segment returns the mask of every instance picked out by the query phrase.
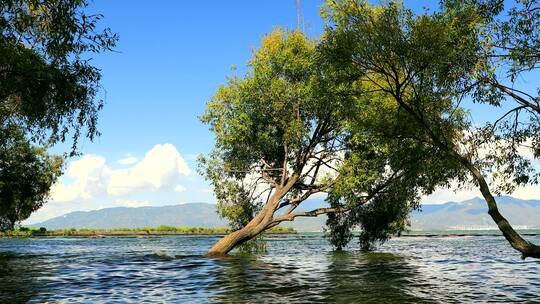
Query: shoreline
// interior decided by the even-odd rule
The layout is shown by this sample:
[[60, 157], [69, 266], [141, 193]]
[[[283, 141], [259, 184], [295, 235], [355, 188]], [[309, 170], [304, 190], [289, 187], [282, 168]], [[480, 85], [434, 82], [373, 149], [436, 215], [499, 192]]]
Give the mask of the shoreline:
[[[129, 229], [125, 228], [109, 229], [87, 229], [89, 228], [77, 229], [73, 228], [69, 229], [50, 230], [28, 229], [0, 232], [0, 238], [36, 238], [59, 237], [101, 238], [110, 237], [142, 237], [165, 236], [223, 236], [228, 234], [233, 231], [227, 228], [184, 227], [163, 226], [155, 228], [154, 227]], [[298, 232], [293, 229], [279, 227], [267, 231], [263, 234], [270, 235], [274, 235], [297, 234]]]
[[[453, 234], [451, 233], [448, 233], [444, 234], [403, 234], [399, 236], [395, 236], [396, 238], [403, 237], [423, 237], [434, 238], [438, 237], [442, 238], [449, 237], [492, 237], [499, 236], [503, 237], [503, 233], [457, 233]], [[525, 236], [536, 236], [540, 235], [540, 233], [534, 232], [536, 233], [520, 233], [520, 235]]]
[[[220, 236], [224, 236], [231, 232], [225, 228], [200, 228], [188, 229], [168, 230], [148, 229], [141, 228], [137, 229], [121, 229], [117, 230], [113, 229], [83, 229], [79, 230], [71, 229], [43, 231], [36, 230], [22, 231], [0, 232], [0, 238], [43, 238], [66, 237], [89, 238], [124, 237], [148, 237], [171, 236], [200, 236], [205, 237]], [[503, 235], [497, 230], [473, 230], [469, 231], [459, 230], [454, 231], [450, 230], [445, 231], [411, 231], [402, 234], [393, 236], [392, 238], [440, 238], [463, 237], [502, 237]], [[264, 235], [273, 236], [278, 236], [295, 235], [299, 237], [317, 237], [325, 234], [321, 231], [303, 232], [287, 229], [274, 229], [263, 233]], [[524, 236], [540, 236], [540, 229], [525, 229], [520, 231], [520, 234]]]
[[[502, 232], [497, 229], [462, 229], [457, 229], [453, 230], [411, 230], [403, 233], [398, 237], [460, 237], [483, 236], [503, 236]], [[529, 228], [527, 229], [516, 229], [517, 232], [524, 236], [536, 236], [540, 235], [540, 228]]]
[[[9, 238], [14, 237], [78, 237], [85, 238], [83, 237], [92, 238], [115, 237], [139, 237], [170, 236], [224, 236], [228, 234], [223, 232], [192, 232], [194, 233], [186, 232], [168, 232], [151, 231], [147, 232], [111, 232], [89, 233], [54, 234], [35, 234], [28, 236], [1, 236]], [[281, 235], [296, 234], [299, 232], [293, 231], [290, 232], [286, 231], [274, 231], [270, 232], [265, 232], [262, 234], [271, 235]]]

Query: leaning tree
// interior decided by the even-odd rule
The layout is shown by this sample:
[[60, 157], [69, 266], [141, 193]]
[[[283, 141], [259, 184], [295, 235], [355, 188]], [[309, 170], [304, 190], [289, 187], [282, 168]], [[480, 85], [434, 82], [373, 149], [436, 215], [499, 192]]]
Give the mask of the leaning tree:
[[[346, 88], [336, 83], [341, 71], [332, 71], [317, 50], [317, 41], [310, 40], [300, 32], [277, 29], [263, 39], [262, 46], [255, 52], [249, 63], [250, 70], [243, 78], [233, 77], [219, 89], [208, 105], [202, 121], [210, 125], [216, 139], [215, 149], [206, 157], [200, 158], [201, 171], [214, 187], [219, 214], [230, 220], [236, 230], [218, 241], [209, 251], [209, 255], [227, 254], [232, 249], [256, 237], [266, 230], [299, 217], [311, 217], [328, 213], [333, 245], [341, 249], [351, 238], [350, 229], [361, 227], [361, 246], [368, 250], [375, 241], [384, 241], [391, 234], [400, 232], [408, 225], [408, 213], [418, 206], [419, 197], [460, 173], [451, 162], [438, 162], [439, 149], [416, 141], [384, 140], [369, 133], [362, 124], [353, 123], [352, 118], [361, 116], [370, 121], [372, 113], [384, 110], [397, 111], [398, 107], [389, 102], [377, 109], [351, 97]], [[318, 193], [326, 194], [330, 206], [311, 210], [298, 207], [307, 199]], [[399, 124], [396, 128], [411, 127], [388, 114], [387, 118]]]
[[[502, 1], [443, 1], [439, 11], [417, 15], [400, 4], [391, 2], [385, 5], [373, 6], [366, 1], [345, 0], [341, 1], [328, 1], [325, 12], [328, 24], [322, 49], [327, 60], [340, 75], [339, 83], [347, 88], [346, 92], [362, 104], [369, 104], [382, 111], [374, 111], [369, 126], [364, 128], [374, 137], [421, 143], [439, 152], [440, 161], [450, 163], [459, 172], [466, 172], [470, 182], [478, 187], [487, 203], [489, 214], [513, 248], [521, 252], [523, 258], [530, 257], [540, 258], [540, 248], [521, 237], [499, 211], [494, 194], [512, 191], [517, 186], [536, 182], [535, 167], [519, 152], [524, 143], [531, 142], [538, 156], [539, 123], [538, 98], [500, 82], [498, 76], [502, 73], [513, 76], [536, 67], [537, 54], [530, 49], [539, 44], [529, 44], [537, 40], [537, 20], [529, 19], [531, 14], [537, 14], [539, 6], [529, 7], [535, 1], [521, 1], [525, 7], [510, 10], [510, 19], [499, 20], [497, 16], [502, 12]], [[463, 103], [479, 102], [509, 110], [483, 126], [473, 123]], [[363, 125], [367, 120], [359, 115], [350, 123]], [[398, 108], [393, 111], [384, 110], [383, 105], [390, 102]], [[387, 117], [395, 117], [399, 123], [405, 122], [408, 126], [396, 128], [393, 120]], [[455, 176], [461, 184], [467, 182], [462, 173]]]

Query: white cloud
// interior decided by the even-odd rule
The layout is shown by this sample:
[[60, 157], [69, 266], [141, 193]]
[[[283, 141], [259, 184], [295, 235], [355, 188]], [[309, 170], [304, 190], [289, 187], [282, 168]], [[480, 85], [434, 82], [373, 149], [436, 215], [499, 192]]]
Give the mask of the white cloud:
[[175, 192], [180, 192], [178, 193], [186, 191], [186, 187], [182, 185], [178, 184], [175, 188], [175, 190], [174, 188]]
[[124, 165], [129, 165], [134, 164], [139, 160], [135, 157], [131, 156], [124, 158], [117, 161], [119, 164]]
[[[468, 187], [459, 187], [457, 182], [452, 182], [449, 189], [437, 189], [435, 192], [428, 196], [424, 196], [421, 201], [427, 204], [441, 204], [450, 201], [462, 201], [477, 197], [482, 197], [482, 195], [478, 188], [472, 185]], [[514, 192], [510, 193], [504, 193], [501, 195], [509, 195], [516, 198], [525, 200], [532, 199], [540, 199], [540, 185], [526, 185], [521, 187], [516, 188]], [[532, 144], [532, 140], [528, 139], [523, 144], [518, 147], [519, 154], [530, 161], [533, 168], [540, 171], [540, 159], [534, 158], [534, 150], [531, 148]], [[481, 157], [490, 152], [485, 146], [478, 152]], [[490, 186], [494, 181], [492, 175], [488, 174], [485, 176]]]
[[481, 197], [480, 191], [473, 187], [469, 189], [465, 188], [457, 189], [454, 187], [450, 189], [442, 188], [438, 189], [428, 196], [424, 196], [421, 200], [423, 204], [442, 204], [447, 202], [452, 201], [458, 202], [474, 198], [475, 197]]
[[[451, 201], [459, 202], [477, 197], [483, 198], [482, 194], [476, 187], [472, 186], [468, 188], [459, 188], [455, 185], [449, 189], [438, 189], [434, 192], [428, 196], [423, 197], [421, 201], [425, 204], [442, 204]], [[516, 198], [525, 200], [540, 199], [540, 185], [527, 185], [515, 189], [515, 191], [509, 194], [502, 194], [505, 195], [509, 195]]]
[[[105, 194], [116, 196], [124, 196], [136, 192], [155, 191], [167, 188], [172, 189], [177, 182], [179, 178], [189, 176], [192, 172], [173, 144], [158, 144], [148, 151], [143, 160], [130, 167], [123, 169], [113, 169], [108, 166], [104, 157], [93, 155], [85, 155], [80, 159], [71, 162], [66, 171], [65, 177], [72, 180], [71, 184], [61, 180], [54, 185], [51, 190], [51, 202], [66, 202], [80, 200], [87, 200]], [[134, 161], [130, 160], [123, 163]]]
[[58, 202], [64, 202], [82, 199], [88, 199], [92, 197], [103, 193], [106, 186], [106, 182], [111, 170], [105, 165], [105, 158], [94, 155], [87, 155], [78, 160], [71, 162], [66, 171], [66, 176], [74, 180], [73, 183], [66, 184], [62, 181], [57, 182], [51, 189], [51, 200]]
[[114, 170], [111, 175], [107, 189], [107, 193], [114, 195], [124, 195], [140, 191], [155, 191], [165, 187], [170, 187], [182, 176], [189, 176], [191, 172], [187, 164], [173, 145], [169, 144], [159, 144], [154, 146], [151, 150], [147, 152], [143, 160], [131, 168], [125, 169]]
[[526, 185], [526, 186], [518, 188], [511, 194], [514, 197], [527, 200], [528, 199], [536, 199], [536, 200], [540, 199], [540, 186], [538, 185]]
[[[189, 167], [174, 145], [168, 144], [158, 144], [151, 148], [142, 160], [130, 165], [125, 165], [118, 169], [113, 166], [118, 166], [117, 161], [109, 162], [102, 156], [89, 154], [75, 160], [68, 162], [65, 173], [56, 184], [52, 186], [50, 200], [28, 219], [24, 221], [24, 225], [41, 222], [56, 216], [75, 211], [83, 211], [122, 206], [132, 207], [151, 206], [159, 206], [164, 204], [175, 202], [175, 197], [170, 195], [170, 191], [186, 190], [180, 182], [193, 178]], [[197, 199], [203, 197], [209, 201], [213, 198], [203, 194], [197, 194]]]

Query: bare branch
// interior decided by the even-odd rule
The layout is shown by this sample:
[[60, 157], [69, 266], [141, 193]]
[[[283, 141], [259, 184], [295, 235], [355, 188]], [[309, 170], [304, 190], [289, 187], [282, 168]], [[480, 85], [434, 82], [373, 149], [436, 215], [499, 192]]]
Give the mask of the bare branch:
[[[519, 103], [526, 106], [531, 108], [537, 112], [540, 113], [540, 107], [538, 103], [534, 97], [522, 91], [505, 86], [501, 84], [495, 80], [491, 79], [492, 80], [486, 80], [490, 83], [515, 100]], [[522, 94], [534, 100], [535, 104], [527, 100], [518, 94]]]
[[320, 208], [309, 211], [286, 214], [285, 214], [275, 218], [272, 222], [273, 225], [275, 223], [279, 224], [280, 222], [287, 221], [292, 221], [297, 217], [315, 217], [323, 214], [334, 213], [344, 213], [349, 211], [349, 209], [347, 208]]
[[526, 105], [521, 105], [521, 106], [514, 108], [505, 113], [505, 114], [495, 121], [491, 128], [491, 132], [493, 132], [496, 127], [497, 124], [501, 121], [507, 116], [514, 112], [519, 112], [520, 110], [529, 107]]

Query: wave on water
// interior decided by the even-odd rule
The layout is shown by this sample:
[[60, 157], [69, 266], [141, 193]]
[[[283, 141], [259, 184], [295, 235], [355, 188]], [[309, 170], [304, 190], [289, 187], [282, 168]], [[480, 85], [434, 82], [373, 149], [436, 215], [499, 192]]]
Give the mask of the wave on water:
[[[268, 237], [268, 252], [260, 255], [234, 255], [224, 258], [205, 258], [204, 254], [216, 239], [175, 236], [145, 239], [128, 238], [79, 239], [75, 240], [49, 239], [45, 241], [38, 239], [0, 239], [0, 303], [87, 302], [111, 302], [232, 303], [333, 302], [348, 303], [441, 303], [458, 302], [475, 303], [492, 301], [505, 302], [534, 302], [540, 298], [540, 264], [535, 260], [522, 261], [502, 237], [480, 236], [445, 238], [400, 238], [391, 240], [370, 253], [360, 252], [357, 245], [353, 245], [344, 252], [333, 252], [324, 236], [308, 236]], [[531, 236], [531, 241], [540, 242], [540, 236]]]

